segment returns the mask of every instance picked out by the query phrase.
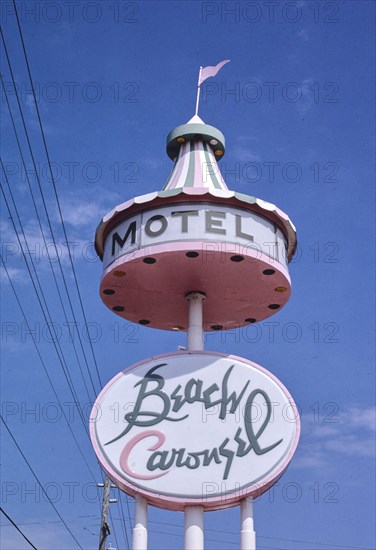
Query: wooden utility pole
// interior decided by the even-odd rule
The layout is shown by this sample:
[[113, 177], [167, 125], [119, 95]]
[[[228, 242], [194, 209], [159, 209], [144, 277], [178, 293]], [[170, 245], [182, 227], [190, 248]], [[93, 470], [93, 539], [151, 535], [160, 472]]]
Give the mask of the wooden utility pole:
[[99, 546], [99, 550], [106, 550], [106, 538], [110, 533], [110, 529], [108, 523], [108, 518], [109, 500], [111, 484], [110, 480], [106, 475], [104, 485], [98, 483], [98, 486], [104, 486], [102, 505], [101, 527], [100, 532]]

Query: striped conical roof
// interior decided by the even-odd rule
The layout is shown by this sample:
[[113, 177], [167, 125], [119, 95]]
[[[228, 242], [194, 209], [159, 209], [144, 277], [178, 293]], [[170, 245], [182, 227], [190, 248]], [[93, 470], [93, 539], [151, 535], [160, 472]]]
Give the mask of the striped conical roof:
[[194, 188], [207, 189], [212, 191], [217, 190], [228, 190], [227, 186], [222, 176], [217, 162], [217, 158], [221, 158], [224, 153], [224, 137], [222, 133], [214, 127], [207, 125], [196, 115], [189, 122], [174, 129], [169, 135], [167, 139], [167, 153], [173, 159], [175, 163], [170, 175], [164, 187], [164, 190], [183, 188]]

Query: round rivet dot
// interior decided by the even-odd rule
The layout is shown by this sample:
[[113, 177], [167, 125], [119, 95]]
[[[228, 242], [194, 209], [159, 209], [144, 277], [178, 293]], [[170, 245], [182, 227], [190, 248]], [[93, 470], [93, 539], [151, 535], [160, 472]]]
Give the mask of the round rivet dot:
[[122, 277], [126, 275], [126, 273], [124, 271], [120, 270], [116, 270], [114, 271], [113, 272], [113, 276], [118, 277]]
[[231, 261], [236, 262], [240, 262], [244, 260], [244, 257], [240, 255], [233, 255], [235, 256], [231, 256]]

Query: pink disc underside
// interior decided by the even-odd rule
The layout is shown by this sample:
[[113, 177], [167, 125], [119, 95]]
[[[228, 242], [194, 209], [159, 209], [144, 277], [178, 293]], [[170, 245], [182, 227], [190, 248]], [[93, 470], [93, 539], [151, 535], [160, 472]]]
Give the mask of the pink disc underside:
[[100, 295], [106, 306], [121, 317], [136, 323], [158, 329], [186, 331], [188, 326], [188, 309], [185, 296], [194, 290], [207, 294], [203, 310], [204, 320], [204, 330], [226, 330], [260, 321], [274, 314], [287, 303], [291, 292], [290, 280], [287, 270], [278, 262], [259, 252], [249, 248], [229, 250], [228, 244], [222, 248], [218, 243], [196, 242], [167, 243], [142, 249], [130, 255], [121, 257], [110, 265], [104, 272], [100, 287]]

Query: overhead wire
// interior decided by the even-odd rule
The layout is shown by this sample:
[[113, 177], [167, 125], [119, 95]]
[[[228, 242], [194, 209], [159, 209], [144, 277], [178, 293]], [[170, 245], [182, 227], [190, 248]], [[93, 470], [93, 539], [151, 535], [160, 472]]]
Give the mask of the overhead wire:
[[[290, 542], [301, 544], [303, 543], [313, 545], [313, 548], [316, 550], [316, 546], [323, 546], [337, 548], [344, 550], [374, 550], [374, 548], [349, 545], [338, 544], [325, 542], [309, 541], [298, 539], [293, 539], [278, 537], [273, 537], [262, 535], [257, 534], [257, 538], [271, 540], [275, 541]], [[238, 537], [239, 533], [233, 531], [214, 529], [210, 529], [206, 528], [205, 531], [221, 534], [233, 535]], [[182, 527], [181, 525], [164, 522], [149, 520], [149, 523], [155, 523], [155, 524], [173, 527]]]
[[[45, 364], [37, 346], [25, 313], [23, 309], [19, 298], [3, 258], [0, 254], [0, 258], [18, 304], [32, 338], [39, 357], [42, 363], [44, 371], [50, 384], [56, 398], [60, 405], [61, 410], [66, 421], [69, 429], [94, 481], [96, 481], [96, 478], [91, 470], [85, 457], [72, 430], [61, 402], [57, 394], [53, 383], [49, 375]], [[77, 405], [77, 409], [85, 431], [90, 440], [88, 429], [79, 404], [78, 398], [74, 389], [74, 386], [69, 374], [64, 365], [57, 349], [54, 337], [52, 340], [65, 376], [67, 382], [73, 398]], [[29, 265], [20, 240], [10, 209], [2, 184], [0, 182], [0, 188], [4, 197], [5, 204], [9, 213], [11, 222], [13, 226], [27, 268], [41, 309], [47, 323], [48, 323], [37, 291], [36, 291], [34, 279], [32, 277]], [[0, 160], [0, 164], [10, 191], [9, 183], [7, 180], [7, 176], [4, 170], [4, 166], [1, 157]], [[30, 258], [32, 262], [32, 257], [30, 253]], [[102, 469], [101, 472], [103, 476]]]
[[[59, 398], [42, 357], [37, 346], [25, 313], [23, 309], [7, 268], [1, 254], [0, 256], [3, 266], [10, 283], [18, 304], [20, 308], [29, 332], [31, 334], [35, 348], [42, 363], [43, 368], [52, 389], [57, 400], [60, 405], [60, 409], [66, 421], [67, 425], [84, 461], [85, 462], [94, 481], [97, 481], [85, 457], [67, 418], [66, 414]], [[77, 404], [77, 408], [85, 431], [89, 435], [86, 423], [79, 405], [78, 397], [75, 392], [73, 383], [66, 367], [66, 362], [62, 363], [62, 358], [59, 354], [55, 344], [55, 340], [52, 336], [52, 342], [54, 343], [56, 351], [73, 398]], [[19, 237], [2, 184], [0, 182], [0, 188], [3, 194], [6, 206], [8, 210], [12, 224], [22, 252], [24, 259], [27, 268], [38, 300], [48, 326], [49, 326], [37, 291], [35, 287], [35, 283], [31, 274], [30, 268]], [[12, 198], [18, 219], [25, 241], [26, 247], [28, 251], [31, 262], [33, 265], [36, 277], [43, 296], [43, 291], [40, 285], [39, 280], [28, 245], [27, 241], [18, 212], [1, 158], [0, 162], [10, 194]], [[52, 323], [51, 316], [49, 316], [51, 324]], [[46, 303], [47, 311], [48, 308]]]
[[50, 376], [48, 370], [38, 347], [34, 336], [31, 330], [27, 317], [23, 308], [16, 290], [13, 284], [12, 279], [9, 273], [3, 258], [0, 253], [0, 259], [3, 265], [4, 270], [6, 274], [12, 289], [14, 295], [23, 317], [27, 328], [32, 337], [33, 343], [39, 358], [41, 362], [45, 373], [54, 395], [59, 405], [69, 430], [82, 457], [94, 481], [97, 481], [89, 465], [83, 452], [72, 429], [63, 406]]
[[[37, 280], [50, 322], [49, 324], [42, 306], [41, 301], [39, 302], [48, 328], [51, 333], [50, 324], [52, 320], [39, 280], [28, 244], [28, 241], [26, 237], [11, 188], [8, 181], [6, 172], [2, 163], [4, 175], [12, 201], [23, 236], [29, 257]], [[47, 252], [49, 251], [44, 234], [34, 197], [27, 171], [23, 154], [14, 120], [4, 85], [2, 77], [1, 78], [2, 84], [14, 132], [26, 175], [36, 214]], [[74, 386], [69, 373], [61, 348], [60, 349], [61, 356], [56, 348], [57, 354], [65, 375], [74, 400], [76, 403], [84, 428], [88, 436], [88, 431], [85, 420], [83, 417], [78, 397], [75, 393]], [[29, 269], [28, 262], [23, 250], [22, 244], [19, 238], [4, 190], [0, 184], [1, 188], [10, 217], [15, 232], [31, 279], [38, 299], [39, 301], [39, 296], [35, 286], [33, 278]], [[50, 255], [49, 257], [50, 265], [59, 297], [67, 323], [68, 321], [52, 264]], [[24, 128], [27, 137], [31, 155], [33, 156], [31, 145], [18, 96], [17, 96], [20, 113], [23, 120]], [[72, 431], [62, 406], [60, 407], [63, 412], [69, 428], [78, 447], [78, 443]], [[8, 63], [16, 92], [17, 88], [14, 80], [12, 68], [10, 64], [9, 53], [8, 56]], [[49, 379], [50, 384], [58, 400], [58, 398], [51, 380], [48, 375], [45, 365], [43, 364], [44, 369], [46, 374]], [[89, 400], [90, 398], [87, 386], [80, 367], [81, 373]], [[74, 344], [74, 338], [72, 340], [77, 360], [80, 365], [76, 348]], [[22, 308], [14, 287], [12, 286], [20, 307]], [[51, 340], [54, 344], [56, 349], [55, 337], [51, 334]], [[82, 457], [89, 468], [87, 461], [79, 447]], [[42, 361], [39, 351], [34, 340], [34, 344]], [[90, 473], [93, 479], [96, 479], [89, 467]], [[4, 47], [6, 49], [5, 41], [3, 35], [2, 36]], [[34, 170], [36, 170], [35, 162], [33, 157]], [[24, 311], [22, 311], [26, 322], [27, 320]], [[75, 319], [74, 325], [77, 329], [77, 322]], [[8, 277], [11, 283], [11, 279], [7, 271]], [[85, 353], [82, 346], [82, 341], [81, 346], [83, 353]], [[64, 370], [63, 359], [66, 368]], [[62, 404], [59, 399], [60, 406]], [[29, 332], [30, 328], [28, 324]]]
[[[62, 214], [60, 202], [57, 191], [55, 179], [53, 173], [44, 130], [36, 96], [28, 57], [22, 31], [15, 0], [13, 0], [13, 4], [16, 17], [17, 25], [24, 55], [31, 87], [40, 130], [51, 178], [52, 183], [61, 223], [63, 230], [69, 258], [75, 283], [75, 285], [85, 325], [88, 326], [85, 310], [83, 303], [75, 269], [69, 246], [66, 229]], [[102, 388], [102, 383], [91, 339], [89, 337], [89, 344], [94, 362], [96, 371], [100, 385]]]
[[119, 550], [120, 550], [120, 546], [117, 537], [117, 535], [114, 523], [112, 518], [112, 514], [110, 506], [109, 509], [109, 515], [111, 523], [113, 527], [113, 533], [116, 545]]
[[[18, 148], [21, 159], [24, 169], [34, 209], [36, 214], [39, 227], [43, 240], [44, 246], [48, 254], [49, 250], [42, 225], [28, 173], [17, 130], [5, 87], [2, 75], [0, 73], [0, 78], [10, 117]], [[57, 280], [51, 257], [48, 255], [50, 269], [52, 274], [66, 323], [68, 327], [70, 325]], [[90, 401], [89, 391], [83, 374], [80, 360], [77, 351], [74, 336], [72, 342], [80, 372], [89, 401]], [[23, 228], [15, 201], [9, 185], [9, 182], [7, 181], [8, 188], [11, 196], [13, 205], [15, 209], [20, 227], [22, 231], [25, 242], [27, 245], [27, 240]], [[36, 274], [36, 271], [33, 263], [34, 274]], [[81, 341], [81, 347], [83, 354], [84, 352]], [[29, 246], [28, 248], [28, 252], [30, 256]]]
[[16, 523], [5, 511], [1, 506], [0, 509], [0, 510], [3, 514], [28, 543], [34, 550], [39, 550], [22, 531]]
[[[30, 67], [22, 31], [15, 1], [13, 0], [17, 24], [27, 68], [36, 110], [42, 139], [51, 177], [51, 181], [53, 186], [55, 198], [57, 203], [59, 215], [67, 247], [70, 262], [77, 292], [83, 316], [86, 326], [87, 326], [86, 314], [81, 295], [74, 265], [70, 250], [65, 224], [63, 219], [61, 207], [57, 191], [56, 184], [52, 169], [44, 131], [37, 100], [33, 83], [33, 80]], [[100, 385], [102, 387], [101, 377], [99, 371], [94, 351], [91, 340], [89, 340], [91, 351]]]
[[[44, 210], [55, 251], [57, 261], [70, 308], [72, 316], [80, 344], [89, 377], [93, 390], [96, 395], [96, 390], [84, 349], [75, 314], [64, 272], [61, 262], [59, 253], [46, 202], [42, 186], [40, 180], [32, 148], [29, 134], [21, 105], [8, 50], [2, 29], [0, 24], [0, 33], [12, 81], [25, 135], [30, 155], [34, 169], [35, 177], [43, 204]], [[38, 221], [50, 263], [52, 263], [50, 252], [45, 239], [43, 227], [40, 221], [39, 215], [37, 214]], [[67, 238], [65, 239], [69, 257], [71, 262], [71, 257], [69, 244]], [[31, 186], [29, 187], [33, 200], [33, 204], [35, 205], [34, 197]], [[34, 92], [34, 98], [35, 106], [37, 107], [36, 97]], [[85, 317], [85, 326], [88, 326], [87, 322]], [[101, 381], [99, 377], [100, 388], [102, 385]], [[24, 163], [25, 172], [27, 173], [26, 167]], [[90, 337], [88, 342], [92, 343]], [[30, 183], [28, 177], [27, 178], [28, 183]], [[6, 98], [8, 96], [5, 91]], [[6, 104], [9, 106], [9, 102]]]
[[20, 446], [17, 442], [12, 432], [1, 414], [0, 413], [0, 418], [4, 425], [7, 431], [27, 465], [37, 482], [48, 501], [51, 505], [62, 522], [66, 529], [70, 534], [80, 549], [83, 550], [82, 546], [80, 544], [75, 536], [57, 509], [55, 505], [50, 498], [47, 492], [40, 481], [39, 478], [35, 472], [27, 458], [23, 452]]
[[[119, 517], [121, 515], [123, 519], [121, 523], [123, 530], [124, 537], [128, 548], [130, 548], [130, 547], [127, 530], [126, 531], [125, 518], [123, 506], [122, 499], [121, 500], [122, 494], [119, 488], [118, 490], [118, 502], [120, 502], [121, 513], [119, 513]], [[127, 495], [126, 496], [126, 501], [128, 513], [128, 519], [131, 526], [131, 520], [129, 507]]]
[[[29, 63], [20, 23], [15, 3], [14, 4], [16, 18], [26, 64], [33, 94], [34, 101], [46, 156], [49, 168], [60, 219], [62, 226], [70, 262], [80, 305], [84, 321], [86, 328], [88, 325], [86, 315], [84, 308], [73, 261], [71, 254], [65, 226], [62, 214], [61, 207], [57, 191], [52, 169], [42, 122], [34, 89], [32, 77]], [[56, 241], [50, 220], [41, 185], [37, 175], [37, 180], [54, 246], [65, 288], [73, 317], [75, 321], [74, 325], [77, 331], [88, 372], [95, 394], [96, 393], [85, 353], [83, 348], [81, 338], [77, 326], [78, 326], [71, 301], [56, 245]], [[31, 145], [18, 96], [13, 73], [11, 67], [9, 56], [7, 52], [5, 40], [0, 26], [1, 34], [13, 83], [16, 93], [19, 108], [26, 136], [36, 175], [37, 171]], [[100, 386], [102, 388], [102, 383], [91, 339], [89, 337], [89, 343], [95, 366]], [[45, 241], [42, 225], [40, 225], [41, 232]], [[25, 171], [27, 173], [25, 164], [23, 159]], [[122, 511], [123, 517], [125, 513]], [[17, 137], [18, 145], [19, 141]], [[20, 153], [22, 152], [20, 147]]]
[[[268, 539], [277, 541], [303, 543], [305, 544], [318, 545], [329, 547], [334, 547], [346, 550], [346, 549], [357, 550], [374, 550], [374, 548], [369, 547], [328, 543], [308, 541], [293, 539], [286, 539], [278, 537], [271, 537], [263, 535], [257, 535], [257, 539]], [[183, 524], [176, 524], [164, 522], [149, 520], [149, 523], [154, 523], [154, 524], [172, 527], [183, 528]], [[205, 532], [208, 532], [240, 536], [238, 535], [240, 534], [233, 531], [222, 531], [215, 529], [207, 529], [206, 527]], [[42, 522], [24, 522], [17, 525], [40, 525]], [[96, 518], [96, 515], [80, 515], [79, 518]], [[174, 533], [163, 532], [152, 530], [152, 532], [162, 534], [175, 535]], [[122, 518], [114, 518], [115, 521], [122, 521]], [[278, 547], [263, 547], [264, 548], [281, 548], [280, 546]], [[313, 550], [317, 550], [316, 546], [312, 546]], [[207, 538], [208, 542], [214, 539]], [[44, 523], [57, 523], [49, 521]], [[175, 534], [178, 536], [184, 536], [181, 534]], [[236, 543], [228, 542], [231, 544], [238, 544]], [[258, 548], [262, 547], [258, 544]]]
[[[73, 398], [76, 403], [79, 404], [79, 400], [77, 395], [67, 366], [66, 361], [59, 342], [53, 335], [51, 329], [52, 320], [47, 307], [46, 312], [43, 307], [41, 298], [37, 290], [35, 281], [34, 281], [28, 261], [19, 236], [17, 230], [6, 195], [2, 184], [0, 182], [0, 188], [4, 198], [5, 204], [9, 213], [10, 219], [14, 229], [20, 248], [22, 254], [39, 304], [43, 314], [46, 324], [49, 329], [52, 342], [56, 351], [59, 361], [63, 370], [64, 375]], [[85, 423], [81, 409], [78, 405], [78, 410], [85, 428], [88, 434], [88, 429]], [[1, 157], [0, 160], [0, 164], [7, 182], [7, 177]], [[31, 260], [32, 262], [32, 258], [30, 254]], [[39, 281], [38, 276], [37, 279]]]

